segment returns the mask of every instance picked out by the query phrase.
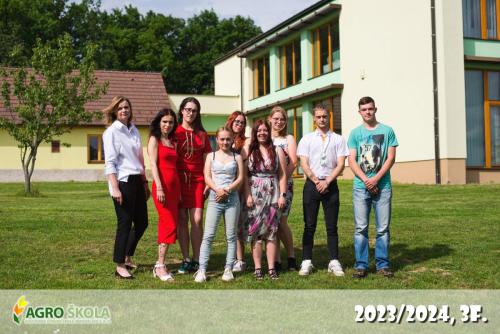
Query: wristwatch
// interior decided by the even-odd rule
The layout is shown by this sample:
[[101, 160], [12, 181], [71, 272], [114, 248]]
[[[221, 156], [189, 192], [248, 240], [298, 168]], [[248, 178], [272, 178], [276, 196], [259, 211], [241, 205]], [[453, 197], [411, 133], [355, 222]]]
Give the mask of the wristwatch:
[[285, 198], [286, 197], [286, 193], [280, 193], [280, 196]]

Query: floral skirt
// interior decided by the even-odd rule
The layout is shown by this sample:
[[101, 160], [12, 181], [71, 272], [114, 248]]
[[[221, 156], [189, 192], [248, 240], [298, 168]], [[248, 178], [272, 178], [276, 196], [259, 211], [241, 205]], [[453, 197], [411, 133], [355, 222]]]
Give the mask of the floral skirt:
[[254, 204], [253, 208], [248, 208], [248, 234], [247, 241], [252, 242], [258, 240], [275, 240], [279, 222], [280, 214], [277, 203], [279, 194], [278, 189], [278, 180], [275, 175], [263, 176], [258, 176], [252, 175], [249, 180], [250, 188]]

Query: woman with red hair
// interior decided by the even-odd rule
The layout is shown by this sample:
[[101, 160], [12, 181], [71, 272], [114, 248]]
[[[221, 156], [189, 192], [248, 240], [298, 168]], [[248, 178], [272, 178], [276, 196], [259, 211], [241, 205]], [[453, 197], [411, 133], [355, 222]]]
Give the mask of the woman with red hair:
[[[234, 111], [228, 118], [226, 122], [225, 127], [231, 130], [233, 134], [233, 142], [231, 151], [242, 156], [243, 161], [246, 161], [245, 148], [248, 148], [251, 139], [245, 136], [245, 129], [247, 121], [243, 112], [239, 111]], [[246, 237], [244, 231], [244, 223], [247, 217], [247, 211], [243, 204], [241, 209], [237, 227], [237, 245], [236, 260], [233, 266], [233, 272], [242, 272], [246, 270], [246, 264], [244, 260], [245, 242]], [[243, 203], [243, 196], [244, 187], [240, 187], [240, 203]]]

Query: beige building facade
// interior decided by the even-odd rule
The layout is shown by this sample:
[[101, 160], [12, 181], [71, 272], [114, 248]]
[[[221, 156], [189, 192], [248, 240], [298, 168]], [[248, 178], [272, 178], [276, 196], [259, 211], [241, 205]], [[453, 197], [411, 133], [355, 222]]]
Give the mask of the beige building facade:
[[[368, 95], [375, 99], [378, 109], [377, 120], [394, 128], [399, 142], [396, 162], [392, 174], [395, 181], [409, 183], [434, 184], [454, 184], [500, 182], [500, 135], [500, 110], [495, 109], [500, 96], [492, 95], [489, 110], [469, 108], [471, 103], [470, 71], [480, 70], [484, 78], [491, 77], [489, 90], [500, 91], [500, 35], [497, 29], [491, 32], [491, 25], [500, 23], [498, 1], [475, 0], [423, 1], [403, 0], [399, 1], [340, 0], [336, 1], [320, 1], [265, 33], [249, 41], [217, 61], [215, 68], [215, 94], [237, 94], [239, 89], [242, 108], [251, 120], [265, 117], [273, 106], [279, 104], [288, 110], [289, 126], [297, 140], [312, 129], [312, 106], [318, 102], [326, 104], [332, 112], [331, 128], [347, 138], [351, 130], [361, 123], [356, 104], [360, 97]], [[476, 29], [478, 24], [489, 27], [485, 35], [471, 37], [470, 26]], [[484, 127], [482, 140], [470, 141], [474, 128]], [[484, 158], [471, 161], [470, 157], [483, 144], [485, 152]], [[478, 124], [470, 114], [484, 113], [483, 124]], [[490, 162], [495, 151], [499, 151], [499, 161]], [[352, 178], [350, 171], [347, 167], [343, 177]], [[479, 11], [474, 10], [475, 3], [479, 4]], [[234, 72], [240, 67], [239, 76]]]

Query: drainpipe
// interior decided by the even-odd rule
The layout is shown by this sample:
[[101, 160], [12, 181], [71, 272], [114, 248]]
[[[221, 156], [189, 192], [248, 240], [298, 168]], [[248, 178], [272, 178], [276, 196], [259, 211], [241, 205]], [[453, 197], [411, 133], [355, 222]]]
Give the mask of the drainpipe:
[[435, 158], [435, 180], [436, 184], [441, 184], [441, 172], [440, 155], [439, 120], [438, 91], [437, 64], [436, 37], [436, 30], [435, 7], [435, 0], [431, 0], [431, 18], [432, 40], [432, 54], [433, 76], [433, 89], [434, 111], [434, 136]]
[[244, 112], [243, 109], [243, 75], [244, 77], [243, 68], [243, 58], [240, 57], [240, 111]]

